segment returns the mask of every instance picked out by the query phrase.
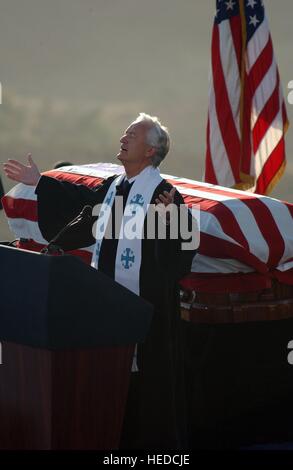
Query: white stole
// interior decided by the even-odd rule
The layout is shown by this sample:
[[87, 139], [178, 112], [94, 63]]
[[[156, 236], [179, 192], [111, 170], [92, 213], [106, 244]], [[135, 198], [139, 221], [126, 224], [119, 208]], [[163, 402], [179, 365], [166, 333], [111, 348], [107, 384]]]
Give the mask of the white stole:
[[[163, 179], [158, 169], [151, 166], [148, 166], [137, 176], [130, 190], [122, 218], [116, 255], [115, 268], [115, 281], [119, 283], [134, 293], [140, 296], [140, 273], [144, 222], [147, 211], [155, 190]], [[99, 269], [99, 260], [102, 242], [111, 216], [111, 211], [115, 198], [117, 186], [121, 183], [126, 174], [123, 174], [114, 179], [110, 186], [104, 199], [96, 225], [96, 242], [91, 264], [94, 268]], [[138, 370], [135, 359], [131, 371]]]
[[[139, 285], [139, 278], [141, 262], [141, 255], [144, 221], [147, 210], [155, 190], [162, 180], [163, 180], [157, 168], [150, 166], [142, 171], [136, 178], [130, 190], [124, 212], [120, 229], [119, 238], [116, 255], [115, 270], [115, 281], [123, 285], [130, 290], [138, 295], [140, 294]], [[125, 175], [119, 175], [111, 184], [104, 199], [96, 226], [96, 243], [91, 265], [98, 270], [101, 246], [111, 214], [111, 210], [115, 199], [116, 188], [121, 182]], [[135, 232], [131, 231], [135, 226]]]

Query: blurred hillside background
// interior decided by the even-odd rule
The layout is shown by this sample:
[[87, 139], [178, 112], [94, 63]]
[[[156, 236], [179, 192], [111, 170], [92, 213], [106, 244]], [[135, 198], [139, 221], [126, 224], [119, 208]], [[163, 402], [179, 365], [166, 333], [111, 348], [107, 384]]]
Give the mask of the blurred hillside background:
[[[2, 85], [2, 103], [0, 107], [0, 162], [10, 158], [22, 159], [30, 151], [41, 170], [49, 169], [58, 160], [68, 160], [79, 164], [102, 161], [115, 162], [121, 133], [141, 110], [158, 116], [171, 132], [172, 142], [171, 151], [162, 168], [162, 172], [202, 180], [205, 154], [205, 135], [208, 99], [208, 80], [212, 23], [216, 0], [0, 0], [1, 13], [0, 22], [0, 81]], [[288, 116], [293, 125], [293, 105], [287, 104], [288, 82], [293, 79], [293, 30], [292, 26], [293, 0], [264, 0], [287, 105]], [[287, 136], [287, 171], [271, 195], [292, 202], [293, 160], [293, 127], [290, 126]], [[2, 210], [0, 214], [0, 239], [11, 238]], [[0, 171], [6, 192], [14, 185], [3, 176], [2, 167]]]

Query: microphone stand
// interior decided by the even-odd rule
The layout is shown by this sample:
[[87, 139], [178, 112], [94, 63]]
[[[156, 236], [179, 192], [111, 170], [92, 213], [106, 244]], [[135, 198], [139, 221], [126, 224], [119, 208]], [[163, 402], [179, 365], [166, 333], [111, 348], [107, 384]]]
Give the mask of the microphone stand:
[[40, 253], [47, 255], [64, 255], [64, 251], [56, 242], [66, 231], [82, 221], [86, 218], [91, 217], [92, 209], [91, 205], [86, 205], [78, 215], [77, 217], [76, 217], [63, 227], [48, 244], [48, 245], [41, 250]]

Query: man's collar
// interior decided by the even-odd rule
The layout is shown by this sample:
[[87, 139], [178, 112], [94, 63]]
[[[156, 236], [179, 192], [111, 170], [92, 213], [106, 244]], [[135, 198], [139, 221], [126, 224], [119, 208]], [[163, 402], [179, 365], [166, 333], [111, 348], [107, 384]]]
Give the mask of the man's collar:
[[129, 180], [128, 181], [130, 184], [135, 181], [135, 180], [138, 175], [135, 176], [129, 179], [125, 176], [125, 180]]
[[147, 169], [151, 167], [153, 165], [148, 165], [148, 166], [144, 168], [141, 172], [134, 176], [129, 179], [128, 179], [126, 175], [125, 176], [125, 180], [127, 180], [130, 182], [128, 183], [133, 183], [138, 176], [144, 173]]

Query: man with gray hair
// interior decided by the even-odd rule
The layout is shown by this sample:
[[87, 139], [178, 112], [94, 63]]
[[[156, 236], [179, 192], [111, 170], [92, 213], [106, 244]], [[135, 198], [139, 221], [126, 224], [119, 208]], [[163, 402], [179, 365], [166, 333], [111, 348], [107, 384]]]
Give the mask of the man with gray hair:
[[[168, 131], [157, 118], [141, 113], [125, 131], [120, 140], [121, 145], [117, 157], [124, 167], [125, 173], [108, 178], [103, 184], [91, 189], [81, 185], [76, 185], [41, 175], [29, 154], [29, 164], [25, 165], [15, 160], [9, 160], [4, 167], [6, 173], [11, 179], [36, 186], [38, 200], [38, 223], [44, 238], [49, 241], [87, 205], [103, 207], [92, 218], [74, 226], [58, 239], [57, 243], [66, 251], [95, 244], [92, 266], [147, 300], [154, 305], [154, 314], [150, 330], [144, 344], [138, 345], [136, 358], [133, 363], [129, 394], [121, 442], [121, 448], [179, 449], [186, 447], [185, 394], [184, 390], [181, 328], [178, 280], [189, 272], [195, 250], [182, 250], [182, 238], [178, 229], [177, 237], [171, 237], [170, 223], [184, 205], [181, 195], [160, 175], [158, 167], [169, 151], [170, 141]], [[147, 215], [151, 206], [173, 209], [171, 219], [166, 217], [164, 211], [155, 218], [154, 236], [147, 237]], [[137, 213], [141, 215], [140, 220], [136, 219], [135, 224], [138, 236], [129, 239], [122, 230]], [[164, 238], [157, 236], [162, 225], [165, 232]], [[119, 207], [117, 195], [122, 203]]]
[[148, 115], [144, 113], [140, 113], [137, 119], [132, 124], [141, 123], [145, 123], [149, 128], [146, 138], [146, 143], [155, 148], [156, 148], [156, 152], [153, 156], [151, 160], [153, 166], [158, 167], [167, 154], [169, 150], [170, 146], [170, 139], [168, 129], [161, 124], [157, 117], [153, 117]]

